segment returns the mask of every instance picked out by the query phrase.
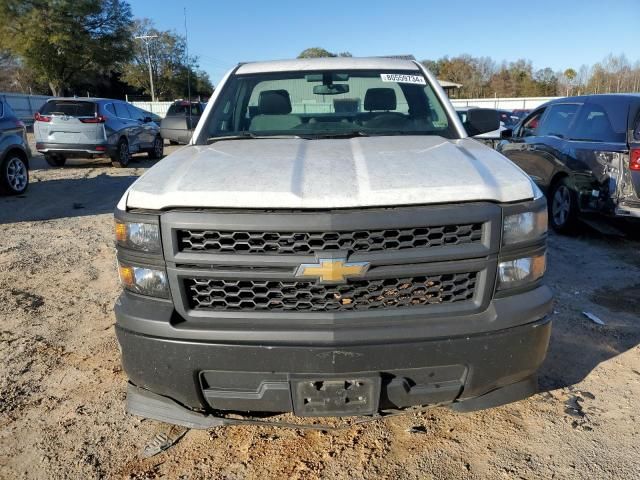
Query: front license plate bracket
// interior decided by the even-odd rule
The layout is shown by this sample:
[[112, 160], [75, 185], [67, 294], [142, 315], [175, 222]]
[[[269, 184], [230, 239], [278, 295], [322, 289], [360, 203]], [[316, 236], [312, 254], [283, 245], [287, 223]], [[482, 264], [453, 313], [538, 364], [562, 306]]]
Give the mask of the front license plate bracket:
[[311, 378], [290, 379], [294, 413], [299, 416], [345, 416], [372, 415], [378, 411], [381, 380], [380, 376], [371, 377]]

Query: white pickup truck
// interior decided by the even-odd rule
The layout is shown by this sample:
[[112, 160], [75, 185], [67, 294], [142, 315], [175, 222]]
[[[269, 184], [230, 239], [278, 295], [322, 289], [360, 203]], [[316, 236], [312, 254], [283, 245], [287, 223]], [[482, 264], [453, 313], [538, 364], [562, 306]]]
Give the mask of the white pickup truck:
[[536, 392], [536, 371], [545, 357], [550, 333], [551, 292], [544, 284], [547, 214], [546, 200], [527, 175], [502, 155], [467, 136], [498, 129], [496, 112], [474, 108], [463, 125], [434, 77], [414, 60], [387, 58], [327, 58], [240, 64], [228, 73], [210, 101], [189, 144], [150, 169], [124, 194], [115, 212], [119, 272], [124, 289], [116, 305], [116, 330], [128, 379], [128, 409], [131, 413], [200, 429], [231, 422], [227, 412], [291, 412], [300, 416], [380, 415], [408, 407], [448, 404], [458, 411], [476, 410], [518, 400]]

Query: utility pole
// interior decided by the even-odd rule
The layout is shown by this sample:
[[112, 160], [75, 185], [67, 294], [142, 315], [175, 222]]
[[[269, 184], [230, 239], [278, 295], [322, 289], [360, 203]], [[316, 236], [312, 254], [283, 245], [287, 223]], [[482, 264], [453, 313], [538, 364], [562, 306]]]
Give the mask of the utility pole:
[[188, 47], [188, 39], [187, 20], [186, 7], [184, 7], [184, 16], [185, 38], [185, 42], [187, 70], [188, 95], [189, 109], [189, 129], [193, 128], [192, 119], [191, 117], [192, 115], [191, 94], [190, 75], [189, 52]]
[[146, 46], [147, 54], [148, 67], [150, 82], [152, 102], [156, 102], [155, 96], [153, 78], [151, 60], [149, 45], [149, 39], [157, 38], [157, 35], [141, 35], [134, 38], [143, 40]]

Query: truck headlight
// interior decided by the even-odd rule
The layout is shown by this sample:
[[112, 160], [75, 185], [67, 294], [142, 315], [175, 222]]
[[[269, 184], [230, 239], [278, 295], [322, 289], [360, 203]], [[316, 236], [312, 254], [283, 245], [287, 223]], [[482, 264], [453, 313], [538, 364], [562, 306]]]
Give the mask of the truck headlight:
[[169, 287], [165, 270], [157, 268], [128, 265], [123, 263], [119, 262], [118, 267], [121, 282], [124, 288], [138, 294], [162, 298], [169, 298]]
[[532, 283], [539, 279], [544, 275], [546, 268], [546, 254], [524, 257], [500, 262], [498, 266], [498, 290], [501, 290], [523, 286], [527, 284]]
[[123, 247], [150, 253], [156, 253], [160, 252], [161, 248], [160, 234], [158, 225], [153, 223], [133, 222], [129, 222], [120, 220], [116, 220], [115, 225], [115, 231], [116, 241], [118, 245]]
[[547, 231], [547, 225], [548, 221], [546, 205], [545, 207], [537, 210], [518, 213], [505, 216], [503, 224], [503, 245], [509, 245], [517, 243], [525, 242], [537, 239], [543, 236]]

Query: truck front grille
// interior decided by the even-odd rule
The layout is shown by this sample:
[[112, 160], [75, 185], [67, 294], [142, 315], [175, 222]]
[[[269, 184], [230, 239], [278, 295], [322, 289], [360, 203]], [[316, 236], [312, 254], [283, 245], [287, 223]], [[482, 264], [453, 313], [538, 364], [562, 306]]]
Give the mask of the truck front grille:
[[355, 252], [367, 252], [397, 250], [477, 243], [482, 241], [482, 222], [412, 228], [324, 232], [236, 231], [181, 229], [177, 231], [178, 249], [183, 252], [203, 252], [231, 254], [276, 254], [288, 255], [303, 254], [319, 251], [344, 250]]
[[339, 285], [326, 285], [313, 282], [295, 281], [284, 281], [228, 280], [204, 278], [184, 278], [184, 286], [191, 308], [195, 310], [234, 311], [313, 311], [317, 312], [362, 310], [419, 307], [447, 303], [453, 303], [473, 299], [478, 272], [469, 272], [400, 278], [355, 281]]

